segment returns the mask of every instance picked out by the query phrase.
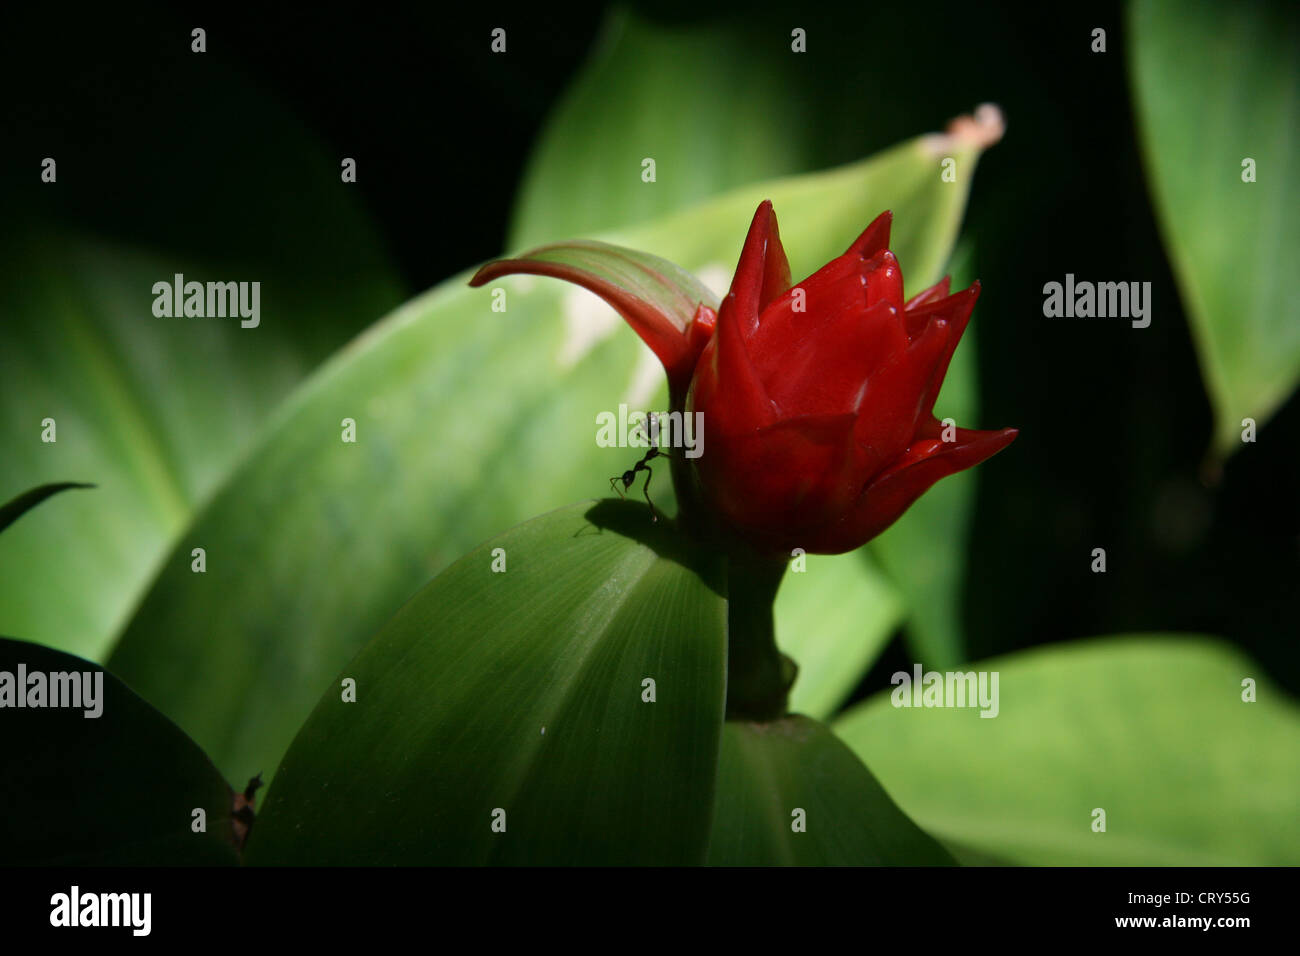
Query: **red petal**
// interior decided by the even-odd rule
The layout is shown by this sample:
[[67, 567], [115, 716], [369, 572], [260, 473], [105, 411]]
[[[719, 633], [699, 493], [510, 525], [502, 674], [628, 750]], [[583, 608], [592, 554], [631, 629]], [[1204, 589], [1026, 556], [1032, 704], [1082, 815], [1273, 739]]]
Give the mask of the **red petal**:
[[[857, 257], [845, 255], [833, 260], [768, 305], [761, 314], [757, 330], [749, 340], [751, 352], [757, 364], [766, 369], [772, 364], [767, 359], [775, 352], [778, 362], [787, 357], [790, 349], [804, 346], [824, 321], [843, 311], [862, 312], [865, 306], [862, 263]], [[793, 311], [796, 304], [802, 304], [802, 311]]]
[[[896, 259], [891, 252], [883, 251], [866, 262], [852, 252], [836, 258], [771, 303], [761, 314], [757, 330], [748, 341], [750, 352], [764, 382], [768, 384], [789, 359], [791, 350], [805, 348], [810, 343], [821, 343], [827, 326], [845, 313], [861, 315], [882, 300], [902, 308], [902, 276]], [[892, 350], [880, 354], [860, 353], [862, 374], [890, 360], [893, 354]], [[819, 344], [818, 350], [822, 355], [831, 350]], [[802, 311], [793, 311], [797, 302], [803, 305]]]
[[868, 226], [850, 246], [845, 254], [855, 254], [865, 259], [871, 257], [888, 248], [889, 244], [890, 229], [892, 224], [892, 211], [884, 211], [872, 222]]
[[911, 310], [925, 304], [943, 299], [949, 295], [950, 277], [946, 275], [940, 282], [919, 293], [906, 303], [905, 308]]
[[770, 303], [790, 288], [790, 269], [779, 236], [775, 214], [770, 200], [764, 200], [757, 209], [747, 235], [729, 293], [722, 305], [722, 311], [733, 310], [740, 322], [742, 331], [746, 337], [751, 336], [757, 326], [759, 313]]
[[886, 301], [900, 309], [904, 308], [902, 272], [897, 260], [892, 252], [886, 250], [873, 255], [865, 264], [864, 278], [866, 286], [866, 306], [870, 307], [879, 301]]
[[884, 531], [922, 494], [940, 479], [980, 463], [1006, 447], [1019, 434], [1017, 429], [1009, 428], [998, 431], [958, 430], [958, 441], [947, 443], [931, 438], [919, 439], [897, 462], [871, 482], [844, 520], [822, 529], [804, 548], [811, 553], [840, 553], [854, 549]]
[[[963, 330], [979, 294], [979, 283], [975, 282], [970, 288], [945, 297], [932, 299], [907, 308], [903, 316], [909, 339], [915, 339], [934, 319], [942, 319], [952, 326]], [[927, 295], [933, 289], [921, 294]]]
[[922, 416], [929, 415], [933, 408], [941, 388], [952, 357], [967, 326], [980, 291], [980, 284], [977, 280], [969, 289], [906, 314], [906, 321], [910, 326], [913, 322], [924, 323], [927, 328], [941, 322], [946, 323], [947, 330], [944, 348], [931, 379], [926, 388], [921, 408]]
[[717, 317], [715, 331], [702, 353], [690, 384], [688, 407], [705, 413], [705, 426], [708, 431], [736, 435], [751, 432], [775, 421], [776, 412], [751, 361], [734, 305], [734, 299], [730, 294], [724, 301]]
[[788, 342], [783, 350], [768, 348], [756, 364], [767, 393], [785, 416], [858, 413], [876, 370], [891, 365], [904, 351], [906, 343], [896, 308], [888, 302], [880, 302], [863, 312], [861, 305], [862, 287], [857, 284], [856, 301], [809, 315], [796, 314], [793, 319], [804, 318], [808, 328], [797, 340]]
[[923, 407], [928, 385], [943, 354], [948, 332], [946, 323], [934, 322], [894, 360], [871, 375], [861, 402], [855, 432], [856, 440], [874, 464], [870, 475], [898, 458], [909, 445], [923, 416]]
[[746, 435], [728, 436], [706, 426], [704, 454], [695, 462], [711, 505], [731, 525], [761, 538], [786, 534], [792, 528], [818, 527], [851, 506], [861, 486], [852, 432], [854, 419], [852, 415], [791, 417]]
[[707, 305], [701, 303], [698, 307], [696, 313], [686, 331], [688, 351], [694, 353], [698, 358], [713, 335], [716, 327], [717, 313]]
[[770, 222], [770, 231], [764, 259], [764, 276], [759, 305], [760, 313], [773, 301], [791, 288], [791, 273], [789, 263], [780, 238], [777, 219], [770, 201], [766, 201]]

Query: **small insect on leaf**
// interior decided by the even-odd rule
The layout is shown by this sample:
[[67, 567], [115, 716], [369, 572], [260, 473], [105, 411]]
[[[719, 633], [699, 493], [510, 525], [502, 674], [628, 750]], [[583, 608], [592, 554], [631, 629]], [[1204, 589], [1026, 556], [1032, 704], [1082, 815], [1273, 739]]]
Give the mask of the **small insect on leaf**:
[[[624, 490], [630, 489], [635, 480], [637, 472], [645, 471], [647, 475], [643, 489], [643, 493], [650, 507], [653, 523], [658, 521], [657, 511], [648, 493], [648, 487], [653, 474], [649, 462], [657, 457], [661, 457], [666, 459], [670, 457], [653, 444], [649, 451], [636, 463], [632, 469], [623, 472], [621, 476], [610, 477], [611, 488], [617, 492], [621, 498], [625, 499]], [[652, 427], [651, 432], [652, 441], [658, 430]], [[652, 424], [655, 416], [651, 416]], [[618, 487], [621, 481], [622, 488]]]

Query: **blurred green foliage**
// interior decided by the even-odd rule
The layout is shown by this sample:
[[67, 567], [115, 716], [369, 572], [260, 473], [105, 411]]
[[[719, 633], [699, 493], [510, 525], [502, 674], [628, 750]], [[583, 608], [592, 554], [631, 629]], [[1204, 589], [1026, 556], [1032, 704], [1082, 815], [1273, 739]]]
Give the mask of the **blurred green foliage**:
[[1260, 3], [1225, 5], [1208, 1], [1135, 0], [1129, 7], [1131, 72], [1148, 182], [1194, 335], [1215, 417], [1213, 451], [1222, 457], [1242, 448], [1243, 419], [1252, 418], [1262, 427], [1300, 381], [1300, 308], [1295, 293], [1295, 265], [1300, 258], [1300, 160], [1296, 118], [1300, 113], [1300, 18], [1291, 10]]
[[[1294, 865], [1300, 857], [1300, 825], [1294, 809], [1300, 789], [1300, 707], [1261, 674], [1257, 664], [1216, 639], [1174, 635], [1125, 635], [1059, 645], [971, 664], [965, 670], [999, 674], [997, 717], [984, 719], [977, 708], [895, 708], [887, 690], [849, 711], [832, 725], [910, 816], [941, 840], [1005, 862], [1035, 865]], [[1095, 810], [1104, 810], [1104, 832], [1094, 829]], [[1246, 702], [1248, 678], [1253, 689], [1252, 702]]]

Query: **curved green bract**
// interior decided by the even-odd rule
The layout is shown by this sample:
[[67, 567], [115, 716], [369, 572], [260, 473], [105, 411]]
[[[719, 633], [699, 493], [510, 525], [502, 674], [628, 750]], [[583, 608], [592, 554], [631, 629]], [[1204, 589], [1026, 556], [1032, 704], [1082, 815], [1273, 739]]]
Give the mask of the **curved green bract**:
[[[718, 569], [701, 565], [664, 522], [652, 525], [648, 508], [629, 503], [578, 504], [529, 521], [472, 551], [425, 587], [368, 643], [326, 692], [286, 755], [250, 841], [248, 861], [266, 864], [683, 864], [701, 861], [706, 843], [725, 693], [726, 602], [717, 589]], [[345, 701], [344, 680], [355, 681], [355, 702]]]
[[716, 310], [719, 304], [719, 296], [700, 282], [697, 277], [669, 261], [642, 251], [591, 240], [570, 240], [533, 249], [515, 258], [488, 265], [475, 277], [474, 284], [479, 286], [492, 278], [512, 273], [528, 273], [545, 276], [553, 275], [592, 289], [606, 289], [643, 304], [645, 309], [668, 319], [670, 326], [680, 333], [687, 328], [700, 303]]

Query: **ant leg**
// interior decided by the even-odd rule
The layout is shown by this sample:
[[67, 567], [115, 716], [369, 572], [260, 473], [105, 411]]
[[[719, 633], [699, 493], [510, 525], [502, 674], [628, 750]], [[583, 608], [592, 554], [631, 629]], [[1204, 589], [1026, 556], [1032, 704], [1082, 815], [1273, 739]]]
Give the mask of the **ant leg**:
[[622, 491], [618, 488], [616, 483], [621, 480], [621, 476], [615, 476], [610, 478], [611, 488], [619, 494], [620, 498], [625, 500], [625, 496]]
[[652, 521], [656, 523], [658, 519], [656, 509], [648, 494], [648, 486], [653, 474], [649, 465], [643, 465], [644, 469], [647, 473], [647, 478], [643, 488], [643, 493], [650, 507], [652, 514]]

